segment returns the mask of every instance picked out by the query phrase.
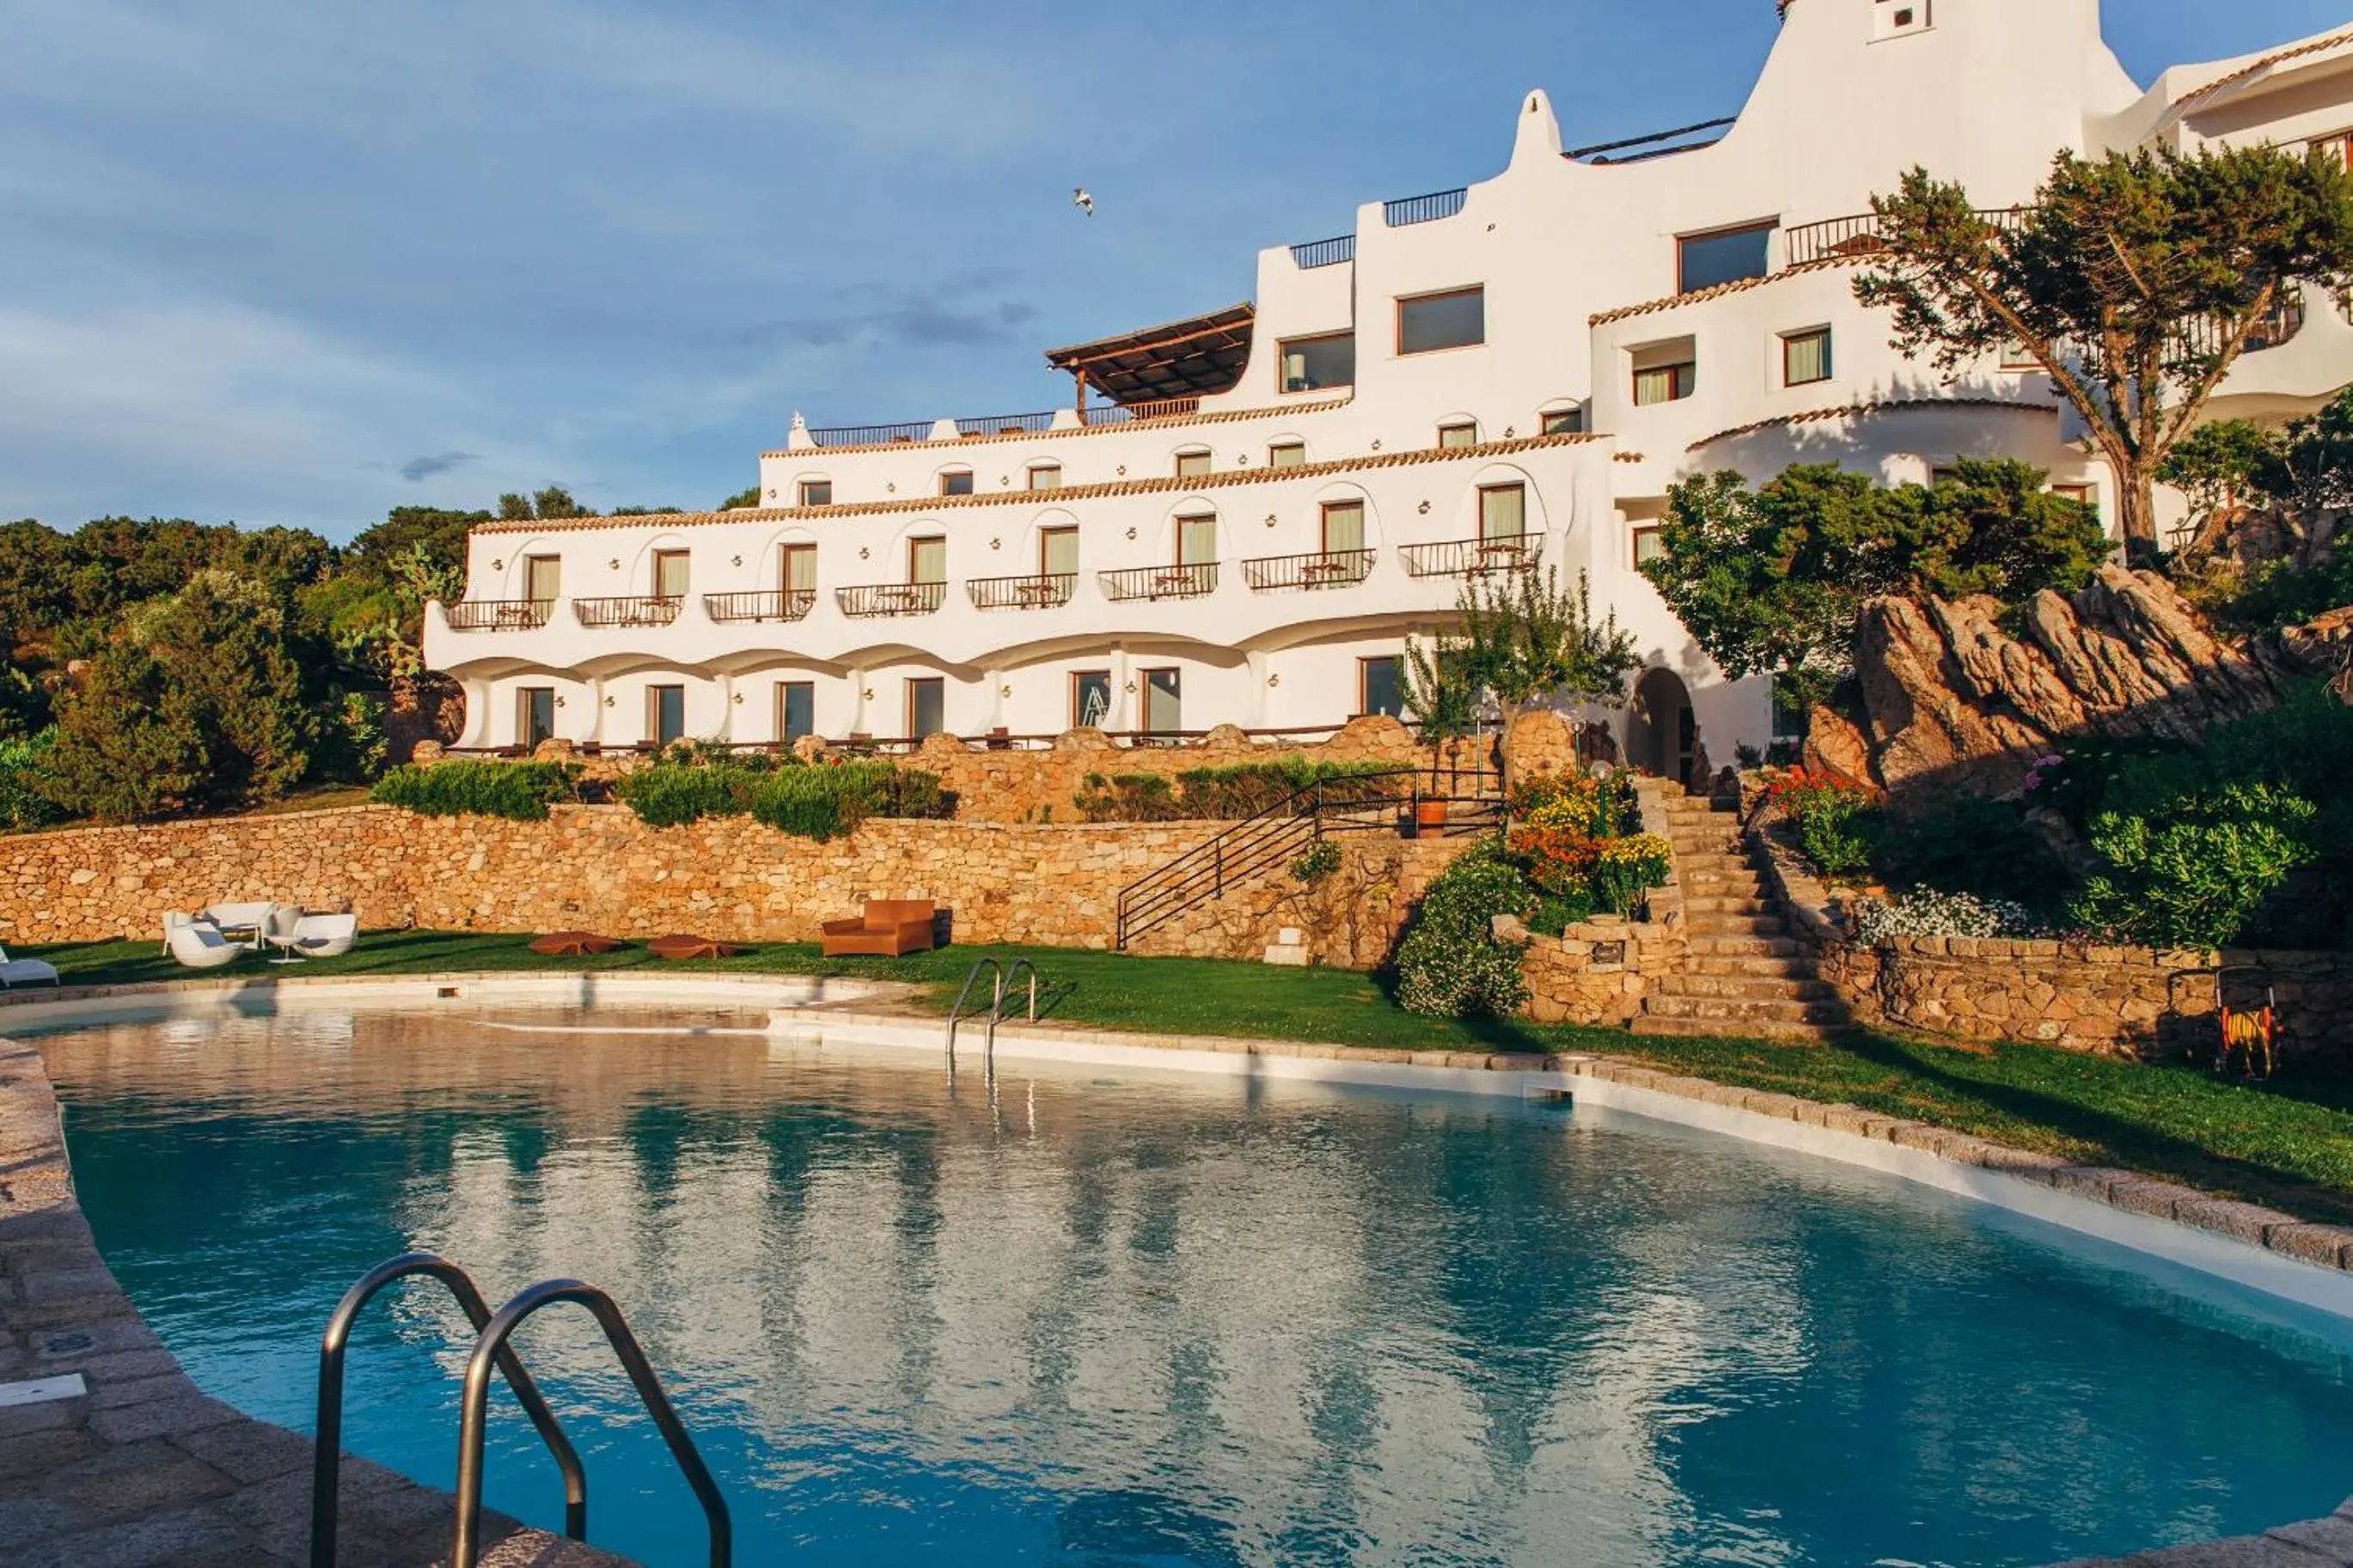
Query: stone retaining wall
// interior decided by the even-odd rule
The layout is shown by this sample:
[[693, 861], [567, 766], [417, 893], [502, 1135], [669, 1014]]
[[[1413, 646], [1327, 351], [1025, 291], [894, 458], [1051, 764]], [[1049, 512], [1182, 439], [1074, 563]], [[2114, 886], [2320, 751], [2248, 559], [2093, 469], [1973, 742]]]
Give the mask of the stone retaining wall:
[[[1622, 1026], [1638, 1016], [1663, 976], [1681, 971], [1688, 955], [1683, 889], [1678, 863], [1666, 885], [1650, 892], [1645, 921], [1630, 921], [1605, 916], [1570, 926], [1561, 938], [1532, 937], [1522, 963], [1529, 990], [1528, 1016], [1535, 1022]], [[1641, 832], [1671, 837], [1663, 781], [1641, 777], [1635, 784]], [[1552, 747], [1544, 771], [1576, 765], [1573, 752], [1563, 763], [1555, 736], [1567, 737], [1569, 731], [1552, 715], [1550, 728], [1524, 720], [1512, 739], [1516, 747], [1527, 737]], [[1506, 756], [1514, 770], [1529, 766], [1525, 750]]]
[[[744, 941], [815, 941], [821, 921], [855, 914], [867, 898], [930, 898], [949, 912], [955, 940], [1102, 948], [1113, 944], [1119, 889], [1230, 825], [1215, 823], [1061, 826], [873, 819], [848, 837], [819, 844], [733, 816], [657, 830], [620, 806], [555, 806], [545, 822], [425, 816], [374, 805], [316, 812], [44, 833], [10, 837], [0, 879], [0, 943], [26, 945], [159, 934], [161, 912], [252, 898], [357, 909], [364, 926], [522, 932], [582, 928], [640, 939], [679, 930]], [[1345, 837], [1340, 871], [1310, 889], [1282, 868], [1147, 935], [1138, 952], [1258, 959], [1282, 927], [1297, 928], [1316, 961], [1368, 968], [1381, 961], [1419, 890], [1466, 841]]]

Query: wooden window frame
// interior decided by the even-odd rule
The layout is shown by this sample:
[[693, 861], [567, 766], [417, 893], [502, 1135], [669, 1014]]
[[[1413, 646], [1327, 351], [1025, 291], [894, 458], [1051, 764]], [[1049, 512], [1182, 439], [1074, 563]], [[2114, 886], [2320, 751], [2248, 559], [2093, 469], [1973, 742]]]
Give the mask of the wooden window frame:
[[1356, 384], [1353, 371], [1348, 383], [1293, 389], [1284, 386], [1283, 363], [1293, 346], [1345, 339], [1353, 343], [1357, 334], [1352, 329], [1309, 333], [1277, 341], [1277, 351], [1274, 366], [1277, 383], [1276, 395], [1303, 396], [1340, 390], [1343, 386], [1353, 388]]
[[791, 734], [789, 721], [789, 694], [796, 689], [806, 689], [809, 694], [809, 728], [807, 733], [813, 735], [817, 733], [816, 724], [815, 681], [804, 679], [780, 680], [775, 682], [773, 729], [776, 742], [780, 744], [790, 744], [799, 738]]
[[2309, 150], [2335, 155], [2345, 166], [2353, 167], [2353, 128], [2330, 132], [2310, 140], [2307, 143]]
[[1319, 503], [1319, 554], [1329, 555], [1333, 553], [1329, 528], [1331, 514], [1336, 509], [1351, 509], [1357, 512], [1359, 542], [1353, 549], [1359, 550], [1366, 548], [1362, 542], [1367, 507], [1362, 497], [1338, 499]]
[[[1059, 462], [1038, 462], [1029, 465], [1026, 470], [1028, 490], [1031, 492], [1053, 491], [1062, 488], [1062, 468]], [[1041, 485], [1039, 481], [1041, 475], [1050, 475], [1052, 483]]]
[[[833, 481], [829, 479], [802, 479], [797, 481], [797, 497], [798, 505], [807, 508], [832, 505]], [[824, 490], [824, 500], [812, 499], [811, 491], [820, 488]]]
[[[1780, 334], [1782, 384], [1784, 389], [1821, 384], [1834, 379], [1833, 331], [1829, 325], [1803, 329]], [[1821, 344], [1822, 374], [1799, 380], [1792, 376], [1792, 350], [1797, 344], [1810, 342], [1818, 339]]]
[[[1182, 666], [1153, 666], [1137, 668], [1137, 693], [1139, 697], [1138, 731], [1148, 735], [1175, 735], [1182, 733]], [[1179, 710], [1177, 725], [1166, 730], [1153, 729], [1150, 721], [1153, 676], [1164, 673], [1175, 676], [1175, 695]]]
[[[1660, 541], [1662, 533], [1662, 528], [1657, 523], [1645, 523], [1632, 527], [1630, 531], [1630, 565], [1639, 574], [1644, 563], [1642, 550], [1645, 540]], [[1663, 553], [1662, 540], [1660, 553]]]
[[1108, 668], [1070, 670], [1069, 700], [1070, 726], [1075, 729], [1085, 724], [1081, 683], [1089, 678], [1101, 678], [1105, 692], [1105, 709], [1103, 718], [1106, 727], [1113, 719], [1116, 690], [1113, 681], [1113, 672]]
[[[1459, 450], [1465, 447], [1476, 447], [1479, 443], [1479, 423], [1474, 420], [1453, 420], [1437, 426], [1437, 450]], [[1458, 432], [1468, 432], [1468, 440], [1456, 445], [1449, 445], [1448, 437]]]
[[[649, 596], [655, 598], [677, 597], [682, 599], [691, 589], [691, 552], [688, 549], [658, 549], [651, 552], [652, 575]], [[687, 580], [677, 595], [662, 594], [663, 565], [666, 562], [674, 560], [685, 563], [684, 571]]]
[[[1197, 566], [1216, 564], [1219, 558], [1215, 552], [1217, 542], [1214, 529], [1219, 515], [1214, 510], [1180, 513], [1175, 517], [1174, 545], [1175, 557], [1171, 564], [1176, 566]], [[1187, 523], [1205, 521], [1213, 525], [1212, 540], [1213, 552], [1206, 562], [1188, 562], [1184, 559], [1184, 542]]]
[[[649, 683], [645, 689], [646, 700], [645, 731], [647, 744], [657, 749], [686, 740], [688, 708], [685, 684], [678, 682]], [[679, 692], [679, 734], [670, 740], [665, 740], [661, 734], [660, 712], [662, 693], [673, 690]]]
[[1080, 533], [1080, 528], [1074, 524], [1063, 524], [1039, 528], [1038, 534], [1037, 571], [1040, 578], [1054, 575], [1050, 567], [1050, 541], [1068, 535], [1075, 542]]
[[[556, 689], [545, 686], [524, 686], [516, 689], [517, 743], [528, 752], [543, 740], [554, 738], [555, 731], [554, 718]], [[532, 734], [533, 725], [531, 717], [534, 696], [543, 691], [548, 694], [549, 724], [545, 735], [535, 737]]]
[[[1393, 337], [1394, 357], [1403, 358], [1484, 347], [1488, 343], [1483, 301], [1484, 287], [1482, 283], [1396, 297], [1393, 302]], [[1409, 351], [1404, 345], [1403, 335], [1404, 314], [1408, 306], [1473, 295], [1480, 296], [1482, 307], [1481, 334], [1478, 341]]]
[[[562, 555], [558, 553], [540, 553], [524, 556], [522, 563], [522, 592], [526, 602], [553, 604], [555, 598], [561, 597]], [[554, 563], [558, 592], [546, 599], [539, 599], [533, 593], [534, 566], [543, 563]]]
[[[1632, 369], [1630, 389], [1631, 405], [1637, 408], [1656, 407], [1675, 402], [1687, 400], [1696, 394], [1696, 355], [1693, 359], [1660, 364], [1637, 366]], [[1669, 397], [1647, 403], [1641, 399], [1641, 380], [1645, 375], [1656, 374], [1663, 372], [1672, 374], [1674, 390]]]
[[[947, 733], [944, 678], [936, 676], [904, 678], [902, 728], [905, 739], [911, 743], [919, 743], [933, 733]], [[919, 731], [916, 710], [919, 689], [927, 686], [938, 687], [940, 698], [940, 724], [937, 729], [927, 731]]]
[[1354, 716], [1358, 717], [1367, 716], [1375, 711], [1369, 701], [1369, 666], [1377, 661], [1396, 667], [1400, 710], [1402, 710], [1406, 681], [1405, 660], [1400, 653], [1371, 656], [1358, 656], [1358, 700]]
[[[947, 579], [945, 555], [946, 535], [910, 536], [907, 542], [906, 581], [911, 586], [934, 581], [944, 584]], [[934, 543], [940, 545], [942, 553], [942, 576], [938, 579], [925, 579], [917, 575], [919, 552], [923, 546]]]
[[[942, 498], [976, 495], [976, 482], [973, 469], [967, 468], [943, 470], [938, 476], [938, 493]], [[959, 489], [950, 488], [958, 480], [962, 480], [965, 488]]]
[[1507, 491], [1516, 492], [1520, 495], [1521, 528], [1516, 535], [1493, 535], [1494, 539], [1526, 539], [1529, 533], [1526, 498], [1527, 486], [1525, 481], [1514, 480], [1478, 485], [1477, 539], [1483, 543], [1491, 539], [1487, 530], [1487, 495]]
[[[1680, 233], [1673, 237], [1676, 249], [1676, 296], [1696, 291], [1687, 283], [1685, 247], [1692, 242], [1713, 240], [1761, 232], [1767, 237], [1765, 271], [1754, 277], [1766, 278], [1773, 275], [1771, 236], [1781, 228], [1781, 221], [1778, 217], [1725, 226], [1715, 228]], [[1746, 281], [1752, 279], [1730, 279], [1725, 281]]]
[[[1268, 466], [1271, 470], [1279, 471], [1305, 467], [1307, 463], [1306, 446], [1303, 440], [1270, 443], [1268, 449]], [[1278, 459], [1277, 453], [1294, 452], [1298, 453], [1298, 462], [1286, 464]]]
[[[1183, 449], [1173, 455], [1172, 472], [1174, 477], [1185, 479], [1208, 477], [1214, 472], [1214, 451], [1207, 447]], [[1188, 471], [1186, 465], [1196, 460], [1204, 466], [1194, 471]]]
[[[1539, 434], [1547, 436], [1585, 433], [1585, 412], [1581, 404], [1566, 408], [1539, 411]], [[1570, 428], [1554, 429], [1554, 422], [1557, 420], [1573, 422]]]
[[779, 545], [778, 563], [779, 569], [778, 587], [780, 592], [788, 593], [794, 591], [792, 566], [797, 556], [805, 553], [812, 563], [809, 591], [813, 592], [817, 583], [816, 563], [818, 547], [813, 542], [785, 542]]

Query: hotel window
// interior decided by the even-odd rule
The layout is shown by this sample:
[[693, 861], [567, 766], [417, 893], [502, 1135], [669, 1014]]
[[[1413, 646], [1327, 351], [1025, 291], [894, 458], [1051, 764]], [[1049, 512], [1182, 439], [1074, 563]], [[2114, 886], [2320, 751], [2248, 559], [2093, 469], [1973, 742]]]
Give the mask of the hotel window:
[[2074, 483], [2061, 483], [2049, 486], [2052, 494], [2075, 501], [2086, 508], [2094, 522], [2100, 521], [2099, 500], [2096, 487], [2091, 484]]
[[653, 597], [668, 599], [683, 599], [689, 589], [690, 554], [685, 551], [656, 551], [653, 555]]
[[553, 738], [554, 731], [554, 690], [552, 687], [522, 688], [518, 692], [517, 736], [522, 746], [527, 751], [533, 749], [542, 742]]
[[1044, 528], [1039, 534], [1039, 571], [1041, 575], [1051, 577], [1074, 577], [1079, 570], [1079, 532], [1076, 527]]
[[833, 488], [830, 479], [805, 479], [798, 481], [798, 505], [805, 507], [822, 507], [833, 504]]
[[1999, 363], [2001, 371], [2010, 373], [2028, 373], [2043, 369], [2040, 361], [2021, 343], [2005, 337], [2000, 344]]
[[917, 537], [909, 541], [908, 580], [911, 584], [944, 584], [946, 580], [946, 541], [943, 536]]
[[1520, 483], [1480, 487], [1480, 540], [1522, 539], [1525, 533], [1525, 489]]
[[974, 494], [974, 476], [968, 468], [943, 472], [939, 477], [939, 492], [943, 497], [967, 496]]
[[1483, 285], [1470, 288], [1397, 300], [1397, 353], [1402, 356], [1484, 343]]
[[1694, 395], [1696, 379], [1695, 340], [1687, 337], [1635, 350], [1631, 353], [1633, 403], [1638, 406], [1649, 406], [1685, 399]]
[[1639, 570], [1651, 561], [1659, 559], [1665, 553], [1660, 529], [1654, 527], [1641, 527], [1631, 531], [1633, 565]]
[[781, 681], [776, 684], [776, 732], [779, 740], [788, 744], [814, 733], [814, 683], [807, 681]]
[[1285, 393], [1303, 392], [1353, 386], [1356, 355], [1353, 331], [1284, 341], [1279, 344], [1279, 391]]
[[1157, 735], [1175, 734], [1182, 731], [1181, 695], [1181, 671], [1174, 667], [1141, 669], [1144, 696], [1144, 731]]
[[1771, 240], [1778, 224], [1769, 222], [1678, 237], [1678, 293], [1688, 293], [1730, 282], [1766, 277], [1769, 271]]
[[1272, 445], [1269, 447], [1269, 466], [1275, 469], [1297, 468], [1306, 465], [1306, 451], [1303, 442], [1285, 442]]
[[1207, 449], [1178, 452], [1175, 459], [1175, 475], [1180, 478], [1195, 478], [1207, 476], [1212, 472], [1212, 454]]
[[1458, 449], [1477, 445], [1477, 426], [1475, 422], [1457, 421], [1438, 426], [1438, 446], [1440, 449]]
[[1325, 555], [1361, 551], [1365, 548], [1364, 505], [1360, 500], [1324, 502], [1321, 509], [1322, 550]]
[[1031, 464], [1027, 470], [1029, 489], [1033, 491], [1059, 489], [1062, 485], [1062, 472], [1060, 465], [1055, 463]]
[[910, 678], [906, 682], [907, 739], [918, 741], [944, 731], [944, 683], [942, 678]]
[[1784, 335], [1781, 340], [1785, 386], [1797, 386], [1830, 380], [1832, 374], [1831, 331], [1825, 327]]
[[1930, 0], [1874, 0], [1873, 14], [1874, 40], [1889, 38], [1926, 30], [1930, 25]]
[[790, 543], [781, 546], [780, 586], [788, 593], [813, 593], [817, 585], [817, 546], [812, 543]]
[[681, 685], [659, 685], [647, 688], [647, 735], [656, 747], [665, 747], [681, 740], [685, 731], [685, 688]]
[[523, 564], [524, 598], [542, 605], [550, 604], [560, 595], [561, 558], [554, 555], [533, 555], [526, 557]]
[[2332, 133], [2310, 142], [2311, 151], [2332, 156], [2340, 163], [2353, 166], [2353, 130]]
[[1176, 518], [1176, 565], [1202, 565], [1215, 563], [1217, 559], [1217, 516], [1213, 513], [1198, 513]]
[[1583, 406], [1577, 406], [1544, 412], [1540, 416], [1542, 434], [1546, 436], [1583, 433], [1585, 425]]
[[1077, 670], [1071, 674], [1071, 722], [1074, 727], [1104, 729], [1110, 725], [1112, 711], [1112, 679], [1109, 670]]
[[1401, 658], [1393, 655], [1360, 658], [1359, 662], [1359, 714], [1380, 714], [1401, 718], [1404, 711], [1404, 685]]

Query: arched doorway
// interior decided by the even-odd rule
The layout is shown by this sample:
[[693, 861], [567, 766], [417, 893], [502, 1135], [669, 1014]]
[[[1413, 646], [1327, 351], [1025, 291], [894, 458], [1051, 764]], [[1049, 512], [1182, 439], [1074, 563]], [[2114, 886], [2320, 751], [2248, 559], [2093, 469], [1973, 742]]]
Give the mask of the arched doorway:
[[1695, 719], [1686, 684], [1671, 669], [1657, 667], [1646, 672], [1637, 684], [1628, 719], [1627, 762], [1640, 771], [1687, 785], [1698, 739]]

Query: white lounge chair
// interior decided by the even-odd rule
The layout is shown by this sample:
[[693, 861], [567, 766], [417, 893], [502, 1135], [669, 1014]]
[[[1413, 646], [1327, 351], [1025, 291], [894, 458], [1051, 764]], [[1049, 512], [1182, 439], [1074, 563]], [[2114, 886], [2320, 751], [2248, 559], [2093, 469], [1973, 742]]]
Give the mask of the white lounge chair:
[[181, 911], [165, 911], [162, 917], [164, 938], [160, 954], [167, 956], [171, 953], [171, 934], [175, 929], [208, 921], [203, 914], [191, 914]]
[[279, 955], [269, 960], [271, 963], [293, 963], [304, 961], [296, 951], [297, 934], [302, 913], [300, 906], [291, 904], [272, 905], [263, 922], [260, 934], [269, 944], [280, 950]]
[[55, 966], [44, 961], [29, 959], [9, 960], [4, 949], [0, 949], [0, 987], [13, 987], [19, 984], [47, 983], [54, 986], [61, 984], [59, 973]]
[[354, 913], [336, 914], [304, 914], [294, 928], [295, 951], [305, 957], [332, 957], [349, 952], [354, 945], [358, 929], [358, 916]]
[[197, 921], [168, 929], [165, 938], [172, 956], [183, 966], [196, 969], [211, 969], [227, 965], [249, 950], [246, 944], [227, 939], [218, 926], [207, 921]]
[[261, 945], [262, 929], [276, 904], [269, 900], [222, 902], [209, 905], [202, 911], [204, 918], [224, 931], [251, 932], [251, 940], [246, 944], [257, 951]]

